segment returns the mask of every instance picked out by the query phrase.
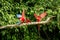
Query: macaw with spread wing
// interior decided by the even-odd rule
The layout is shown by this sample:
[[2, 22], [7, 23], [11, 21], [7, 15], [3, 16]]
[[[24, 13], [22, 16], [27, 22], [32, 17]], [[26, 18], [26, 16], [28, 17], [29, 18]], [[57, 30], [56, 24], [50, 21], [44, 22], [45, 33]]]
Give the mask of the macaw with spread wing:
[[32, 22], [30, 20], [25, 17], [25, 11], [23, 9], [22, 15], [18, 14], [17, 15], [17, 19], [18, 17], [21, 23], [27, 22], [25, 23]]
[[[39, 22], [44, 18], [46, 18], [44, 17], [48, 14], [45, 12], [44, 12], [38, 16], [35, 12], [34, 14], [34, 18], [35, 17], [37, 22]], [[38, 23], [38, 32], [40, 29], [40, 25]]]

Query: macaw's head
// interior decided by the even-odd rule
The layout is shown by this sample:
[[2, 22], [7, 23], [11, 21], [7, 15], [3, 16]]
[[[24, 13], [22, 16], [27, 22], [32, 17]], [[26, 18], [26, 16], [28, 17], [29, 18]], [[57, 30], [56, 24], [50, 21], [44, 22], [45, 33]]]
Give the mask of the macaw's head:
[[21, 18], [22, 16], [23, 15], [17, 14], [16, 13], [17, 18]]

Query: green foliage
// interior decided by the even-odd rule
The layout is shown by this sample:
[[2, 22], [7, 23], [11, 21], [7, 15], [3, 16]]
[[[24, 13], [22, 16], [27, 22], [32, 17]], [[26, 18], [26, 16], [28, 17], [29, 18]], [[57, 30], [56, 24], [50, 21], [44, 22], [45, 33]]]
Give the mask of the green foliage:
[[[15, 24], [19, 21], [16, 16], [16, 14], [19, 14], [17, 13], [21, 14], [23, 9], [27, 10], [26, 11], [26, 17], [30, 19], [32, 20], [30, 21], [35, 21], [34, 15], [33, 17], [34, 12], [39, 15], [40, 14], [45, 11], [46, 11], [48, 15], [47, 16], [47, 17], [42, 20], [46, 20], [46, 18], [48, 18], [50, 16], [56, 16], [51, 22], [51, 23], [40, 25], [40, 33], [38, 33], [37, 26], [37, 25], [30, 26], [32, 25], [28, 26], [24, 26], [17, 28], [10, 28], [4, 29], [0, 29], [0, 34], [1, 40], [39, 40], [37, 39], [42, 40], [49, 40], [50, 37], [50, 40], [59, 40], [60, 34], [59, 29], [60, 31], [60, 20], [59, 22], [60, 18], [59, 20], [60, 16], [60, 0], [55, 1], [57, 0], [0, 0], [0, 26], [11, 24]], [[46, 32], [46, 33], [45, 34], [45, 32]], [[39, 36], [39, 34], [40, 34], [40, 35]], [[47, 35], [46, 36], [46, 34], [47, 34]], [[48, 36], [48, 37], [47, 38], [47, 36]]]

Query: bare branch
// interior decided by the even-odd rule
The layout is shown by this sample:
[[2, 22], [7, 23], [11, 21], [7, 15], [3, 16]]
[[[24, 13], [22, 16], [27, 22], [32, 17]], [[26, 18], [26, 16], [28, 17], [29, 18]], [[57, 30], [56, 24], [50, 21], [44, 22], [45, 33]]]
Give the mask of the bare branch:
[[15, 24], [11, 25], [1, 26], [0, 29], [6, 28], [17, 27], [25, 25], [34, 25], [41, 24], [45, 24], [50, 22], [51, 18], [56, 17], [54, 16], [50, 17], [48, 17], [46, 21], [36, 22], [24, 23], [23, 23], [19, 25]]

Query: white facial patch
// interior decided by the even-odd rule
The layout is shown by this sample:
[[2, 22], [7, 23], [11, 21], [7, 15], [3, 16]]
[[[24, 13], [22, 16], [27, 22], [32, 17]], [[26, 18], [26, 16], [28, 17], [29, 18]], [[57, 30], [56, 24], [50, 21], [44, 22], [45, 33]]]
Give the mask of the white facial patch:
[[19, 18], [23, 16], [19, 14], [18, 15], [17, 13], [17, 18]]

